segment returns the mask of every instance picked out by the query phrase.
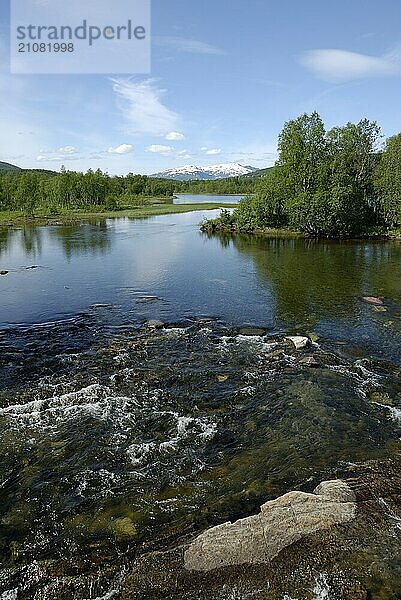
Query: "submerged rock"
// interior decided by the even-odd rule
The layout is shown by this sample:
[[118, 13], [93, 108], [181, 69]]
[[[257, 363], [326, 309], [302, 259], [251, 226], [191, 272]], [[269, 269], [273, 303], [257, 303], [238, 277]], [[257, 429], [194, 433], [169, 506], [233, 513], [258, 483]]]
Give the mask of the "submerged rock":
[[316, 367], [320, 367], [322, 366], [320, 362], [313, 356], [305, 356], [299, 360], [299, 364], [304, 365], [302, 366]]
[[242, 327], [239, 331], [239, 335], [248, 336], [264, 336], [266, 332], [266, 330], [261, 328], [255, 327]]
[[362, 301], [366, 303], [371, 304], [378, 306], [382, 306], [383, 305], [383, 301], [380, 299], [376, 297], [370, 296], [366, 296], [362, 298]]
[[152, 329], [159, 329], [163, 328], [165, 324], [162, 321], [158, 320], [149, 320], [146, 324], [147, 328]]
[[309, 338], [305, 336], [287, 336], [284, 341], [292, 343], [297, 350], [303, 349], [309, 346], [311, 342]]
[[355, 495], [345, 482], [339, 480], [321, 483], [312, 494], [293, 491], [263, 505], [259, 514], [231, 523], [226, 523], [208, 530], [197, 538], [184, 553], [184, 565], [187, 570], [201, 571], [205, 572], [224, 567], [246, 564], [259, 564], [269, 562], [286, 547], [315, 532], [329, 528], [336, 524], [352, 521], [356, 515]]

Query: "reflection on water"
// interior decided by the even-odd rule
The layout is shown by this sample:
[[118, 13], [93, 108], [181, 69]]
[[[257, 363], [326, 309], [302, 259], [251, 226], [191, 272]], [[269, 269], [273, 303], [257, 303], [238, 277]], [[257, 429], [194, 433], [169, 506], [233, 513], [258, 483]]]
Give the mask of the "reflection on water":
[[[108, 303], [130, 309], [138, 293], [156, 296], [160, 301], [142, 309], [141, 317], [175, 320], [196, 314], [214, 315], [234, 324], [252, 323], [276, 330], [304, 333], [310, 331], [345, 341], [360, 342], [393, 356], [396, 350], [394, 336], [400, 333], [401, 273], [401, 244], [397, 242], [344, 242], [240, 236], [233, 239], [200, 234], [198, 224], [210, 212], [163, 216], [145, 220], [113, 219], [79, 225], [54, 227], [28, 227], [17, 230], [2, 228], [0, 232], [0, 268], [10, 272], [0, 279], [0, 323], [31, 323], [69, 317], [97, 303]], [[360, 298], [367, 295], [384, 297], [385, 308], [375, 309], [362, 303]], [[25, 268], [34, 264], [39, 268], [29, 271]]]
[[109, 228], [106, 221], [101, 221], [94, 224], [86, 224], [74, 226], [61, 226], [51, 229], [50, 235], [57, 239], [61, 246], [67, 260], [71, 259], [73, 255], [84, 254], [94, 255], [99, 254], [105, 254], [110, 248], [111, 243], [109, 233]]
[[262, 280], [272, 287], [277, 304], [277, 315], [284, 322], [306, 326], [313, 326], [322, 319], [357, 317], [360, 310], [360, 297], [375, 295], [386, 297], [387, 302], [400, 304], [401, 300], [401, 244], [397, 242], [382, 243], [378, 242], [322, 241], [299, 239], [254, 238], [250, 236], [238, 237], [233, 242], [237, 249], [251, 257]]

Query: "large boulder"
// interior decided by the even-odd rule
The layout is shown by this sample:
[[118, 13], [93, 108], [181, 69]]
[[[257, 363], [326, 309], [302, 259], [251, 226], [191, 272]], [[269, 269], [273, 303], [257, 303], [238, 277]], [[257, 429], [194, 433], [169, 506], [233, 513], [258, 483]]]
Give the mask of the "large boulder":
[[354, 494], [345, 482], [338, 480], [320, 484], [312, 494], [297, 491], [293, 491], [263, 505], [259, 514], [231, 523], [226, 523], [208, 530], [193, 541], [184, 554], [185, 569], [204, 572], [223, 567], [246, 564], [259, 564], [268, 562], [278, 555], [281, 550], [306, 536], [342, 523], [352, 521], [356, 515], [356, 506]]

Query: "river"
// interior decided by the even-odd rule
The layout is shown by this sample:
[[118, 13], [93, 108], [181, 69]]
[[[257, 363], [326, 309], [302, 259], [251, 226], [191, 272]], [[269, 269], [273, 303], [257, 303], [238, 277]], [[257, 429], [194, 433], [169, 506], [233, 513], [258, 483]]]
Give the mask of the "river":
[[[48, 586], [49, 572], [77, 577], [73, 598], [117, 597], [121, 567], [145, 551], [162, 549], [209, 526], [257, 511], [261, 503], [297, 487], [342, 473], [350, 463], [392, 457], [401, 435], [400, 341], [401, 337], [401, 244], [396, 241], [315, 241], [296, 238], [207, 236], [199, 231], [199, 222], [218, 213], [208, 211], [140, 219], [118, 218], [78, 225], [0, 230], [0, 268], [9, 272], [0, 277], [0, 493], [2, 568], [0, 575], [0, 598], [65, 598]], [[316, 358], [320, 367], [311, 369], [284, 339], [287, 334], [309, 335], [312, 342], [307, 354]], [[375, 306], [362, 300], [366, 296], [379, 296], [384, 304]], [[102, 568], [95, 584], [84, 577]], [[165, 324], [153, 330], [146, 322], [157, 319]], [[249, 326], [263, 329], [250, 336]], [[46, 588], [46, 596], [33, 596]]]

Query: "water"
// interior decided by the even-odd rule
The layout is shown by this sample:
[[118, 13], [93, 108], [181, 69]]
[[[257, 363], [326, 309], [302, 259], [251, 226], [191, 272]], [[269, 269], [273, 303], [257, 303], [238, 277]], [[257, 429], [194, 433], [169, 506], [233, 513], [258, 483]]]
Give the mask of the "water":
[[[124, 566], [146, 550], [163, 549], [211, 525], [256, 512], [261, 503], [294, 488], [309, 486], [346, 471], [349, 464], [395, 455], [401, 433], [400, 335], [401, 331], [401, 246], [399, 242], [315, 242], [299, 239], [209, 237], [199, 232], [199, 222], [211, 212], [164, 216], [141, 220], [115, 219], [83, 225], [0, 231], [0, 268], [10, 272], [0, 278], [0, 489], [1, 547], [0, 594], [28, 599], [46, 589], [46, 598], [64, 598], [48, 579], [72, 575], [74, 598], [116, 597]], [[283, 339], [286, 333], [310, 334], [316, 342], [305, 352], [298, 353]], [[245, 324], [264, 328], [260, 335], [248, 337], [238, 331]], [[360, 299], [364, 296], [382, 296], [384, 305], [376, 309]], [[166, 325], [154, 331], [145, 326], [148, 319], [161, 319]], [[309, 368], [301, 358], [312, 355], [321, 367]]]
[[195, 194], [177, 194], [173, 204], [182, 204], [205, 203], [215, 203], [217, 202], [224, 206], [224, 204], [237, 204], [245, 196], [241, 195], [223, 195], [201, 194], [203, 195]]

